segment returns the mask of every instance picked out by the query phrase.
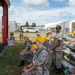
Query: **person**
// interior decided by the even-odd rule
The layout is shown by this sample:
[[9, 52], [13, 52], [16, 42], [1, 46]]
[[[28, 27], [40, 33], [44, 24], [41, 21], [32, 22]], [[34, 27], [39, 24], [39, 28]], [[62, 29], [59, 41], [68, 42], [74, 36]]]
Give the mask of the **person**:
[[8, 46], [15, 46], [16, 45], [15, 40], [14, 33], [12, 32], [10, 32], [10, 38], [6, 40], [8, 41]]
[[46, 31], [46, 38], [48, 35], [48, 31]]
[[38, 33], [36, 33], [37, 38], [39, 36], [41, 35]]
[[63, 48], [63, 39], [62, 32], [59, 31], [61, 31], [61, 27], [62, 26], [58, 25], [56, 27], [56, 32], [54, 36], [54, 41], [52, 49], [53, 53], [52, 57], [53, 55], [53, 58], [52, 59], [55, 67], [53, 71], [53, 73], [58, 74], [56, 73], [60, 73], [61, 67], [61, 61], [63, 58], [63, 50], [62, 52]]
[[47, 37], [51, 39], [52, 37], [52, 31], [50, 30], [48, 31], [47, 32]]
[[50, 70], [52, 63], [52, 53], [51, 49], [53, 44], [53, 40], [49, 38], [45, 38], [45, 42], [44, 45], [47, 49], [49, 54], [49, 62], [48, 63], [49, 67], [48, 67]]
[[32, 59], [28, 59], [26, 58], [30, 56], [28, 55], [32, 55], [32, 52], [30, 50], [30, 45], [31, 45], [29, 41], [29, 36], [27, 34], [24, 36], [25, 42], [25, 49], [20, 52], [20, 61], [21, 61], [19, 65], [17, 66], [23, 66], [24, 64], [24, 60], [29, 60], [30, 61]]
[[48, 49], [49, 49], [51, 45], [50, 46], [49, 40], [50, 42], [50, 38], [45, 38], [44, 46]]
[[75, 38], [75, 31], [73, 31], [72, 36], [72, 38]]
[[10, 32], [10, 39], [14, 39], [15, 41], [14, 33], [12, 32]]
[[22, 40], [23, 42], [23, 30], [21, 25], [19, 31], [20, 32], [19, 36], [20, 42]]
[[[23, 71], [22, 75], [35, 75], [34, 69], [35, 69], [33, 64], [31, 62], [28, 66], [23, 68], [22, 71]], [[33, 55], [33, 59], [32, 59], [33, 61], [35, 57], [38, 49], [38, 45], [37, 47], [36, 44], [32, 44], [30, 47], [31, 52], [32, 50]]]
[[[49, 70], [47, 68], [47, 63], [49, 59], [49, 55], [47, 51], [46, 50], [46, 49], [43, 44], [44, 44], [45, 39], [43, 38], [45, 37], [40, 36], [36, 38], [36, 44], [38, 47], [37, 54], [36, 52], [35, 58], [34, 56], [32, 62], [33, 66], [31, 67], [32, 69], [32, 71], [28, 72], [24, 70], [25, 72], [21, 74], [24, 75], [49, 75]], [[31, 72], [32, 72], [32, 73], [31, 74]]]

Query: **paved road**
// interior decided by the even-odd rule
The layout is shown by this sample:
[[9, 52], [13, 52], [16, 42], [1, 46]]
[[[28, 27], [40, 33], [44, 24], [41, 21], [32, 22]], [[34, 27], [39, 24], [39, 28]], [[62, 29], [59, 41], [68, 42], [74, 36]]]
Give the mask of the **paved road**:
[[[26, 34], [28, 34], [30, 37], [36, 37], [36, 33], [26, 33]], [[40, 31], [40, 34], [45, 36], [46, 34], [45, 31]], [[19, 36], [19, 33], [18, 34], [14, 34], [14, 36]], [[0, 36], [2, 36], [2, 34], [0, 33]], [[24, 33], [25, 34], [25, 33]]]

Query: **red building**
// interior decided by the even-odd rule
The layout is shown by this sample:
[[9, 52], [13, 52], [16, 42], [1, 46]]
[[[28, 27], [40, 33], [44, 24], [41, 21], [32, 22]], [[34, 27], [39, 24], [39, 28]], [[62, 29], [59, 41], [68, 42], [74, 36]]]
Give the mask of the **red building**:
[[0, 0], [0, 6], [3, 7], [3, 11], [2, 22], [2, 42], [3, 44], [7, 44], [8, 34], [8, 9], [10, 5], [10, 4], [9, 0]]

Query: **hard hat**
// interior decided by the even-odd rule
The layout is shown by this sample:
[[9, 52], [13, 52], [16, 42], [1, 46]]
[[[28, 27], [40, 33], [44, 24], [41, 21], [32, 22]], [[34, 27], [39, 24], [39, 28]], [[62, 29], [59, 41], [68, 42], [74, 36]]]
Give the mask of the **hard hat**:
[[75, 31], [73, 31], [74, 36], [75, 35]]
[[49, 41], [50, 39], [51, 38], [46, 38], [44, 39]]
[[51, 41], [54, 41], [54, 38], [51, 38]]
[[26, 38], [30, 39], [29, 38], [29, 36], [27, 34], [23, 37]]
[[48, 34], [48, 31], [46, 31], [46, 34]]
[[51, 29], [50, 31], [49, 29], [48, 33], [52, 33]]
[[35, 34], [40, 34], [38, 32]]
[[45, 40], [45, 36], [41, 36], [44, 38]]
[[37, 50], [38, 48], [39, 47], [35, 45], [37, 44], [34, 44], [30, 46], [33, 47]]
[[35, 34], [40, 36], [40, 34], [38, 33]]
[[42, 43], [46, 42], [45, 41], [45, 37], [44, 36], [40, 36], [36, 38], [36, 40], [41, 42]]

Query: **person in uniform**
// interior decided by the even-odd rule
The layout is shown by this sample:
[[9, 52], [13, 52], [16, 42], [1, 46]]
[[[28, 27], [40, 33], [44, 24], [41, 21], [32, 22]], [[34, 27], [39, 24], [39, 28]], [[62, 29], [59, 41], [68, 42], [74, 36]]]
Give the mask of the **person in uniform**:
[[60, 73], [61, 67], [61, 61], [63, 58], [63, 50], [62, 52], [63, 48], [63, 37], [61, 31], [60, 33], [61, 27], [62, 26], [58, 25], [56, 27], [56, 32], [54, 36], [54, 41], [52, 49], [53, 53], [53, 59], [52, 57], [55, 68], [53, 71], [53, 73], [58, 74], [56, 73]]
[[52, 31], [50, 29], [48, 32], [47, 30], [47, 35], [48, 33], [47, 37], [51, 39], [52, 37]]
[[39, 36], [41, 35], [38, 33], [36, 33], [37, 38]]
[[47, 68], [47, 63], [49, 59], [49, 55], [47, 51], [46, 50], [46, 49], [43, 44], [44, 44], [45, 38], [42, 36], [40, 36], [36, 38], [36, 44], [38, 47], [37, 54], [33, 57], [32, 64], [33, 66], [30, 68], [29, 69], [33, 68], [32, 69], [32, 70], [27, 72], [27, 71], [24, 70], [24, 74], [23, 72], [22, 75], [49, 75], [49, 70]]
[[19, 36], [20, 42], [22, 40], [23, 42], [23, 30], [21, 25], [19, 31], [20, 32]]
[[[34, 68], [35, 70], [33, 63], [30, 63], [28, 66], [23, 68], [22, 71], [23, 71], [22, 75], [35, 75], [35, 73]], [[31, 52], [32, 50], [33, 55], [33, 59], [31, 60], [34, 60], [35, 59], [38, 48], [39, 47], [35, 45], [37, 44], [32, 44], [30, 47]]]
[[75, 31], [73, 31], [72, 36], [72, 38], [75, 38]]
[[46, 38], [48, 35], [48, 31], [46, 31]]
[[12, 32], [10, 32], [10, 39], [11, 39], [15, 40], [14, 33]]
[[25, 49], [20, 52], [20, 59], [21, 61], [19, 65], [17, 66], [23, 66], [24, 64], [24, 60], [31, 60], [26, 58], [33, 53], [31, 52], [30, 48], [30, 44], [31, 45], [29, 41], [29, 36], [27, 34], [24, 36], [25, 44]]
[[47, 49], [49, 54], [49, 64], [48, 62], [49, 68], [48, 66], [49, 70], [51, 68], [52, 60], [52, 50], [51, 52], [52, 44], [52, 39], [49, 38], [45, 38], [45, 42], [44, 45]]
[[49, 44], [50, 38], [45, 38], [44, 46], [48, 49], [49, 47], [50, 49], [50, 42]]
[[12, 32], [10, 32], [10, 36], [7, 40], [8, 44], [8, 46], [15, 46], [16, 45], [15, 40], [14, 33]]

